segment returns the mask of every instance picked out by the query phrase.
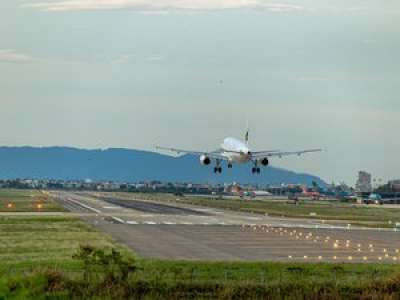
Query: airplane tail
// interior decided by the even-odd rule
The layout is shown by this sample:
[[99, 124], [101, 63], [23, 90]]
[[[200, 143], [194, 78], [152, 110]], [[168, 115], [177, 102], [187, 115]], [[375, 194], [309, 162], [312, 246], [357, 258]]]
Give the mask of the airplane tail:
[[245, 136], [245, 141], [248, 146], [249, 140], [249, 125], [247, 120], [247, 128]]

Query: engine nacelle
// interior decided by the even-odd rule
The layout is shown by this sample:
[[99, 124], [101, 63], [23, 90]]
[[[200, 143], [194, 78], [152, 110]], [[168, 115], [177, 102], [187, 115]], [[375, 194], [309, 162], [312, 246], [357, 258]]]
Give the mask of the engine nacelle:
[[269, 164], [269, 160], [266, 158], [265, 158], [261, 160], [261, 164], [264, 166], [268, 166]]
[[206, 155], [202, 155], [201, 154], [200, 159], [201, 164], [205, 165], [209, 165], [211, 163], [211, 159], [207, 156]]

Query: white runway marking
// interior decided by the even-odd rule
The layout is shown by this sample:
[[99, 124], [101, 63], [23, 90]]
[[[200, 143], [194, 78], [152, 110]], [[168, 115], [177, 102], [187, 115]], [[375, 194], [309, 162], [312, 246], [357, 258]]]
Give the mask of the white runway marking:
[[120, 218], [116, 217], [112, 217], [114, 216], [110, 217], [114, 220], [123, 224], [126, 222]]
[[150, 221], [146, 221], [145, 223], [144, 221], [144, 224], [151, 225], [155, 225], [158, 223]]
[[103, 206], [104, 209], [121, 209], [121, 207], [113, 206]]
[[250, 220], [261, 220], [261, 218], [259, 217], [245, 217], [245, 219]]
[[74, 202], [74, 203], [87, 209], [95, 212], [99, 214], [102, 213], [101, 211], [91, 207], [87, 205], [83, 204], [80, 202], [70, 198], [68, 198], [69, 201]]
[[176, 225], [176, 223], [172, 222], [162, 222], [162, 224], [169, 225]]
[[215, 210], [211, 208], [197, 208], [194, 210], [202, 212], [210, 212]]
[[137, 225], [139, 223], [135, 221], [126, 221], [127, 224], [133, 225]]

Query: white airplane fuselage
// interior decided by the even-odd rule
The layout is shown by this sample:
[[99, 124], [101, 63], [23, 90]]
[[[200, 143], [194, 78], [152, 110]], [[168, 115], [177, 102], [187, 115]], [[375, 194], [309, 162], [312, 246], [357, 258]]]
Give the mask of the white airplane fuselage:
[[250, 151], [248, 145], [244, 142], [235, 138], [233, 138], [229, 137], [224, 139], [222, 145], [221, 143], [222, 155], [226, 157], [227, 157], [230, 162], [245, 163], [249, 161], [251, 152]]

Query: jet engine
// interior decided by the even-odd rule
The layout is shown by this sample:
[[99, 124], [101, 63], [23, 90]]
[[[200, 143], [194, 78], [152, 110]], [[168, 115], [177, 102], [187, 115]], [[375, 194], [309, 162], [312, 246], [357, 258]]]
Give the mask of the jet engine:
[[266, 158], [265, 158], [261, 160], [261, 164], [264, 166], [268, 166], [269, 164], [269, 160]]
[[201, 164], [205, 165], [209, 165], [211, 163], [211, 159], [207, 156], [206, 155], [202, 155], [201, 154], [200, 159]]

